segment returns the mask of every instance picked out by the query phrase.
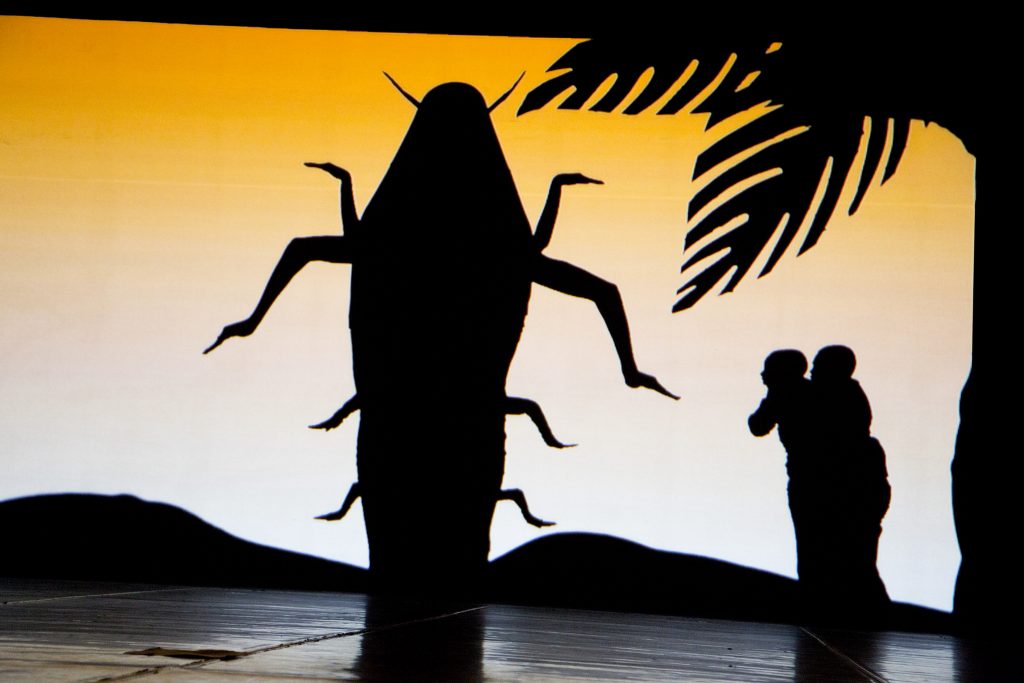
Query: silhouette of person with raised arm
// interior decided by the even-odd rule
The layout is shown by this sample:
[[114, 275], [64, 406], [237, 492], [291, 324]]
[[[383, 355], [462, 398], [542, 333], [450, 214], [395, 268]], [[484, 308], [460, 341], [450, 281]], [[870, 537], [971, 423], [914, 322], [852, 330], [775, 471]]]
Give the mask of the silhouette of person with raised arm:
[[823, 493], [816, 474], [815, 459], [819, 456], [814, 417], [812, 387], [805, 375], [808, 365], [803, 352], [792, 349], [774, 351], [766, 357], [761, 377], [768, 392], [754, 413], [749, 416], [748, 425], [752, 434], [761, 438], [776, 429], [787, 454], [786, 467], [789, 478], [787, 492], [797, 545], [797, 571], [802, 593], [808, 603], [828, 585], [828, 569], [822, 551], [827, 545], [828, 521], [822, 510]]
[[822, 463], [821, 481], [830, 494], [827, 499], [834, 526], [828, 550], [836, 606], [851, 616], [868, 616], [888, 604], [889, 599], [876, 566], [881, 523], [890, 502], [891, 492], [887, 477], [884, 451], [879, 441], [870, 435], [872, 415], [869, 402], [858, 381], [852, 377], [856, 364], [855, 353], [847, 346], [833, 345], [822, 348], [815, 357], [811, 377]]
[[763, 437], [775, 427], [787, 452], [788, 494], [797, 545], [797, 568], [805, 614], [815, 618], [854, 620], [875, 618], [890, 602], [876, 567], [877, 551], [881, 522], [889, 503], [890, 493], [882, 447], [870, 434], [872, 414], [867, 397], [852, 375], [856, 365], [855, 354], [847, 346], [826, 346], [816, 355], [810, 381], [803, 376], [807, 369], [806, 357], [797, 350], [775, 351], [766, 358], [762, 379], [769, 392], [747, 422], [752, 434]]

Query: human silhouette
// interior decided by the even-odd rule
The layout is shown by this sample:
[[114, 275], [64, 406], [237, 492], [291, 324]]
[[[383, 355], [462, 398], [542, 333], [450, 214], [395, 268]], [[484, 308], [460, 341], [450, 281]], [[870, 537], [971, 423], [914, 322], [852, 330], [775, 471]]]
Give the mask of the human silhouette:
[[815, 595], [821, 593], [828, 582], [826, 564], [822, 558], [823, 548], [827, 546], [828, 525], [826, 516], [822, 512], [823, 493], [816, 476], [814, 461], [818, 454], [814, 421], [812, 388], [809, 380], [804, 376], [808, 367], [806, 357], [799, 350], [788, 349], [775, 351], [767, 356], [761, 376], [768, 393], [748, 420], [749, 430], [756, 436], [765, 436], [775, 428], [787, 453], [786, 467], [789, 480], [787, 489], [797, 548], [797, 569], [802, 595]]
[[810, 381], [804, 375], [808, 367], [805, 356], [798, 350], [778, 350], [767, 356], [761, 378], [769, 391], [747, 423], [752, 433], [762, 437], [776, 428], [787, 453], [788, 495], [797, 546], [797, 569], [805, 615], [814, 619], [869, 620], [879, 615], [890, 601], [877, 570], [876, 560], [882, 520], [889, 503], [890, 494], [882, 446], [870, 435], [871, 407], [859, 383], [852, 376], [857, 360], [850, 348], [836, 345], [825, 347], [816, 355]]
[[869, 402], [858, 381], [852, 377], [856, 364], [855, 354], [848, 346], [834, 345], [822, 348], [815, 357], [811, 377], [821, 469], [817, 475], [821, 484], [828, 493], [826, 513], [831, 519], [832, 533], [827, 547], [832, 599], [838, 609], [851, 616], [867, 616], [886, 605], [889, 599], [876, 567], [878, 542], [881, 532], [881, 523], [889, 504], [891, 495], [882, 445], [870, 433], [872, 416]]

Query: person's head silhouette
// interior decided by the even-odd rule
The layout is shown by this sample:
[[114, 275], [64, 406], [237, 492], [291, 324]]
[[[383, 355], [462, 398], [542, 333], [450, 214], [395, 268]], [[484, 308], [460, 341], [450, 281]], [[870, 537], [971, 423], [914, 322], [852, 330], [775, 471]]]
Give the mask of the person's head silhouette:
[[856, 357], [852, 349], [843, 345], [830, 345], [819, 350], [815, 357], [811, 375], [812, 380], [831, 382], [837, 382], [851, 379], [856, 366]]
[[797, 349], [785, 349], [774, 351], [766, 357], [761, 375], [763, 383], [769, 388], [794, 382], [802, 378], [807, 370], [808, 364], [805, 355]]

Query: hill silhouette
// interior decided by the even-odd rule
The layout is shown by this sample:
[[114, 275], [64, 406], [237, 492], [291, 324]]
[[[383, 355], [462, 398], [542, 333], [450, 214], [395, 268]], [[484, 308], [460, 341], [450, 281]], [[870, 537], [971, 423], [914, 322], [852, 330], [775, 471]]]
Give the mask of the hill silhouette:
[[[634, 542], [605, 535], [582, 533], [551, 534], [526, 544], [491, 562], [489, 580], [491, 600], [526, 604], [801, 624], [806, 619], [800, 614], [796, 579], [716, 559], [653, 549]], [[949, 613], [904, 603], [893, 603], [886, 614], [868, 626], [888, 629], [948, 633], [953, 627]]]
[[563, 533], [549, 535], [526, 544], [493, 561], [491, 567], [490, 584], [495, 597], [508, 601], [590, 608], [759, 620], [788, 620], [797, 602], [797, 583], [794, 579], [710, 558], [657, 550], [629, 541], [605, 535], [578, 533]]
[[113, 496], [69, 493], [17, 498], [0, 503], [0, 523], [5, 547], [0, 559], [0, 575], [8, 576], [218, 586], [284, 588], [315, 590], [361, 591], [366, 588], [366, 569], [256, 544], [238, 538], [173, 505], [142, 500], [130, 495]]
[[[131, 495], [53, 494], [0, 501], [0, 532], [5, 540], [0, 562], [0, 576], [360, 592], [369, 588], [367, 569], [259, 545], [237, 538], [170, 504], [145, 501]], [[657, 550], [616, 537], [584, 533], [559, 533], [536, 539], [490, 562], [485, 598], [495, 602], [779, 622], [800, 623], [796, 579], [711, 558]], [[949, 613], [896, 602], [881, 627], [905, 630], [948, 632], [953, 628]]]

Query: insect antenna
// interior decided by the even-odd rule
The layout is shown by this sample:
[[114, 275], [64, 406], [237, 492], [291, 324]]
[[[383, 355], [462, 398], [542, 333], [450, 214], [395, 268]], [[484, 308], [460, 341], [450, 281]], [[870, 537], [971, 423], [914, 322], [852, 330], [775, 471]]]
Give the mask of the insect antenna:
[[418, 109], [420, 105], [419, 101], [400, 86], [387, 72], [382, 72], [385, 76], [400, 93]]
[[509, 97], [509, 96], [519, 84], [525, 75], [525, 71], [523, 71], [512, 86], [493, 103], [487, 107], [488, 113], [490, 113]]

